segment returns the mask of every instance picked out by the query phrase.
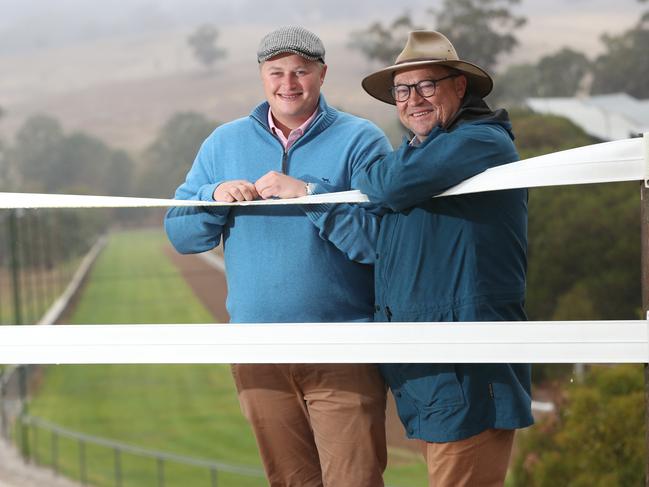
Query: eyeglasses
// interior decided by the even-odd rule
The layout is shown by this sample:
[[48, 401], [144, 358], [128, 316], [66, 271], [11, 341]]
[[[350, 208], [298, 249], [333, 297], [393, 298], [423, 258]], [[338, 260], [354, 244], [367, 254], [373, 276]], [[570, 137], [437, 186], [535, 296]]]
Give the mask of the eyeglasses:
[[409, 99], [412, 87], [414, 88], [419, 95], [424, 98], [432, 97], [436, 92], [437, 84], [441, 81], [459, 76], [458, 74], [451, 74], [438, 79], [422, 80], [414, 84], [399, 84], [392, 87], [390, 91], [395, 101], [400, 102], [404, 102]]

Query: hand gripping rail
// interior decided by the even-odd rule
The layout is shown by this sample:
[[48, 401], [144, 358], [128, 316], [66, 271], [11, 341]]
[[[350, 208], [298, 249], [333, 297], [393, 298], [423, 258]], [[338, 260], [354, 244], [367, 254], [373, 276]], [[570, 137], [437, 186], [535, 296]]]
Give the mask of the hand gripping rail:
[[[447, 190], [438, 197], [507, 189], [629, 181], [647, 181], [649, 174], [649, 133], [643, 137], [596, 144], [549, 154], [494, 167]], [[334, 203], [361, 203], [369, 201], [367, 196], [357, 191], [348, 191], [308, 196], [298, 198], [261, 200], [231, 203], [207, 201], [101, 196], [22, 193], [0, 193], [0, 209], [19, 208], [83, 208], [116, 207], [243, 206]]]
[[[518, 362], [533, 363], [649, 363], [649, 319], [630, 321], [427, 323], [380, 323], [169, 325], [58, 325], [53, 327], [15, 326], [0, 326], [0, 363], [46, 364], [111, 363], [365, 363], [387, 362], [466, 363]], [[643, 139], [630, 139], [586, 146], [495, 167], [446, 191], [443, 196], [516, 188], [612, 182], [637, 180], [649, 184], [649, 137], [646, 133]], [[367, 197], [356, 190], [291, 199], [230, 203], [96, 196], [17, 193], [0, 193], [0, 208], [172, 207], [177, 206], [228, 206], [367, 202]]]

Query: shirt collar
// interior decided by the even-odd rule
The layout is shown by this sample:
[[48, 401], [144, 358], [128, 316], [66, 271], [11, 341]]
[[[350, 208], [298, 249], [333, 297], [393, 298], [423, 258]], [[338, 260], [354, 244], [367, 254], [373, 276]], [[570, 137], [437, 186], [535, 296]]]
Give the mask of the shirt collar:
[[[285, 137], [282, 131], [275, 123], [272, 114], [271, 108], [269, 106], [268, 113], [268, 121], [269, 127], [273, 133], [279, 137], [283, 141], [289, 139]], [[313, 121], [318, 113], [319, 108], [317, 106], [314, 111], [306, 121], [298, 127], [292, 130], [289, 136], [294, 132], [297, 132], [297, 134], [302, 135], [310, 125]]]

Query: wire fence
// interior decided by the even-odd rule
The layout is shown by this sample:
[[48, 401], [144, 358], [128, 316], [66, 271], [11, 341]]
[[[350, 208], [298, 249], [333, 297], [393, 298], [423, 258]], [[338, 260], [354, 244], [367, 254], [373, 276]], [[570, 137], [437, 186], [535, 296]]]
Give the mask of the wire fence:
[[[119, 487], [127, 484], [134, 485], [143, 485], [137, 481], [142, 478], [155, 479], [156, 487], [162, 487], [181, 484], [184, 469], [197, 469], [205, 472], [203, 485], [211, 487], [227, 484], [232, 485], [230, 476], [264, 479], [264, 472], [259, 469], [151, 450], [70, 430], [36, 417], [25, 415], [19, 417], [17, 427], [27, 433], [18, 437], [29, 440], [28, 458], [37, 464], [48, 466], [56, 472], [70, 477], [77, 478], [82, 485], [112, 485]], [[61, 453], [62, 449], [76, 449], [76, 465], [63, 462]], [[93, 469], [104, 471], [102, 476], [94, 478]], [[112, 478], [112, 484], [101, 483], [100, 478]], [[112, 475], [105, 475], [105, 470], [112, 470]], [[25, 448], [21, 445], [21, 451], [25, 452]]]
[[[264, 486], [264, 475], [262, 469], [148, 449], [71, 430], [30, 414], [30, 399], [37, 390], [46, 367], [38, 365], [0, 365], [0, 433], [5, 442], [15, 444], [24, 461], [50, 468], [57, 474], [76, 480], [83, 485], [103, 486], [144, 485], [166, 486], [185, 485], [188, 477], [199, 486]], [[0, 212], [0, 285], [0, 325], [33, 325], [41, 323], [61, 301], [75, 305], [77, 300], [71, 295], [71, 283], [82, 281], [105, 243], [106, 238], [98, 238], [102, 226], [90, 220], [91, 229], [81, 228], [88, 223], [81, 211], [13, 210]], [[120, 263], [97, 277], [102, 285], [125, 287], [123, 266], [150, 284], [171, 277], [155, 265], [135, 268], [131, 265], [135, 244], [131, 238], [121, 239], [128, 240], [128, 246], [123, 245], [111, 262]], [[106, 306], [126, 310], [149, 308], [156, 303], [130, 303], [126, 300], [112, 299]], [[174, 300], [168, 294], [162, 293], [166, 305]], [[75, 241], [68, 239], [68, 235], [75, 235]], [[95, 210], [88, 220], [97, 217]], [[54, 325], [55, 318], [46, 322]], [[77, 237], [84, 234], [82, 243]], [[69, 309], [63, 314], [70, 317]]]
[[91, 246], [96, 237], [96, 229], [85, 228], [79, 239], [71, 230], [83, 227], [83, 214], [79, 212], [57, 212], [49, 210], [6, 210], [0, 212], [0, 312], [0, 324], [35, 324], [63, 291], [69, 282], [81, 258]]

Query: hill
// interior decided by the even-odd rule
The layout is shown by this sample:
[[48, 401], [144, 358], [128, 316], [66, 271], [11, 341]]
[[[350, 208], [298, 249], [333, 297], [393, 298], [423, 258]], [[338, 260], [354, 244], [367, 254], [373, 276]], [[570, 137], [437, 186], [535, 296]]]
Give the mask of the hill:
[[[0, 105], [6, 113], [0, 124], [0, 137], [10, 139], [27, 117], [35, 113], [47, 113], [59, 119], [66, 131], [82, 130], [98, 137], [115, 147], [137, 152], [149, 144], [159, 129], [172, 114], [181, 111], [196, 111], [218, 121], [225, 121], [245, 115], [263, 98], [255, 55], [260, 35], [270, 29], [263, 26], [227, 27], [221, 30], [222, 45], [228, 52], [227, 58], [211, 72], [204, 69], [195, 61], [186, 41], [191, 30], [185, 29], [99, 40], [82, 44], [46, 49], [20, 55], [0, 57]], [[362, 91], [360, 84], [362, 77], [373, 69], [359, 53], [346, 48], [347, 36], [340, 34], [341, 30], [330, 28], [319, 31], [327, 48], [328, 76], [323, 90], [329, 102], [338, 107], [388, 125], [395, 119], [391, 107], [376, 102]]]

